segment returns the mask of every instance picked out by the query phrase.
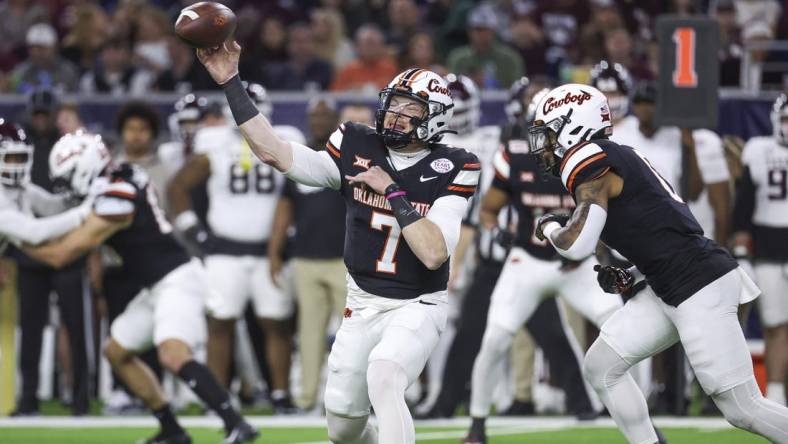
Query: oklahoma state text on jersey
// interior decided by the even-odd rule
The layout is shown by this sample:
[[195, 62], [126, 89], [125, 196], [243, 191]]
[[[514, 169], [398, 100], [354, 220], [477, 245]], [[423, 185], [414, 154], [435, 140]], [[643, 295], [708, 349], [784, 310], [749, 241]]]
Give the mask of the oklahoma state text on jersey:
[[402, 238], [400, 228], [384, 196], [349, 184], [343, 177], [357, 174], [375, 166], [383, 168], [407, 193], [408, 198], [422, 215], [426, 215], [435, 201], [441, 197], [453, 195], [469, 198], [475, 193], [478, 182], [480, 167], [478, 159], [467, 151], [438, 144], [430, 144], [430, 153], [415, 164], [399, 171], [395, 170], [390, 162], [388, 150], [373, 129], [362, 124], [344, 123], [332, 134], [327, 145], [327, 150], [339, 169], [342, 179], [341, 192], [347, 204], [344, 258], [349, 272], [359, 287], [370, 294], [395, 299], [412, 299], [424, 294], [447, 289], [449, 267], [448, 260], [439, 269], [432, 271], [425, 267]]

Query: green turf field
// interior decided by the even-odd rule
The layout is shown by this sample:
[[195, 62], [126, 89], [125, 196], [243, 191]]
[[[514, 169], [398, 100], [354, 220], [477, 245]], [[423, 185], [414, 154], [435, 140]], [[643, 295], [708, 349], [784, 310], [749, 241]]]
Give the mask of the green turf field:
[[[3, 427], [0, 431], [0, 444], [111, 444], [134, 443], [139, 439], [151, 435], [156, 431], [152, 428], [25, 428]], [[515, 426], [491, 428], [490, 444], [626, 444], [621, 434], [612, 428], [576, 428], [564, 430], [523, 432]], [[739, 430], [713, 430], [675, 428], [662, 430], [671, 444], [764, 444], [769, 442]], [[262, 444], [315, 444], [327, 442], [325, 429], [318, 427], [306, 427], [290, 428], [277, 427], [264, 429], [262, 437], [255, 442]], [[463, 434], [464, 429], [452, 428], [419, 428], [417, 436], [418, 443], [443, 444], [458, 444]], [[220, 432], [216, 428], [188, 427], [196, 444], [218, 444], [222, 438]]]

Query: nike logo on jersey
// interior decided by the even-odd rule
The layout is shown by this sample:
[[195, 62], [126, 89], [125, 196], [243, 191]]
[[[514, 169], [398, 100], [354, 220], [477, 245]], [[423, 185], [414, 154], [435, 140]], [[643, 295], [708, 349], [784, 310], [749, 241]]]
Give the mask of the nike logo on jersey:
[[426, 182], [437, 178], [439, 176], [434, 176], [425, 178], [422, 174], [420, 177], [420, 182]]

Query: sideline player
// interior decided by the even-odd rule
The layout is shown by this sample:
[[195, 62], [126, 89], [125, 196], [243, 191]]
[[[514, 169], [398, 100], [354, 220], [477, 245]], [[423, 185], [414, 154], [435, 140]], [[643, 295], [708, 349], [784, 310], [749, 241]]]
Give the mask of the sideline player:
[[788, 370], [788, 247], [788, 173], [788, 96], [784, 92], [774, 104], [771, 116], [773, 128], [773, 136], [751, 138], [747, 143], [742, 154], [744, 170], [737, 186], [734, 223], [733, 253], [738, 257], [754, 259], [755, 278], [764, 291], [758, 302], [760, 318], [764, 328], [766, 370], [768, 379], [766, 397], [782, 405], [786, 405], [785, 381]]
[[460, 223], [479, 180], [479, 160], [467, 151], [438, 144], [452, 116], [452, 100], [445, 80], [429, 70], [414, 68], [399, 74], [381, 91], [375, 128], [345, 122], [331, 135], [326, 151], [322, 152], [278, 138], [267, 119], [260, 114], [248, 96], [238, 75], [239, 44], [229, 41], [218, 49], [197, 49], [197, 56], [224, 90], [236, 122], [257, 156], [299, 183], [336, 189], [346, 198], [347, 214], [345, 261], [349, 271], [347, 309], [328, 360], [329, 371], [325, 399], [329, 439], [335, 443], [378, 443], [378, 433], [368, 421], [370, 403], [376, 411], [382, 444], [415, 443], [415, 428], [404, 397], [406, 387], [419, 376], [446, 323], [448, 262], [459, 236]]
[[[288, 292], [277, 287], [269, 272], [268, 245], [276, 203], [281, 194], [286, 180], [283, 175], [255, 157], [235, 126], [228, 122], [215, 126], [202, 128], [195, 134], [194, 147], [195, 155], [178, 171], [169, 186], [169, 193], [175, 228], [190, 239], [190, 244], [202, 249], [205, 265], [213, 290], [206, 301], [208, 322], [207, 364], [225, 387], [230, 385], [230, 365], [233, 354], [233, 337], [246, 334], [245, 330], [236, 328], [236, 321], [242, 318], [248, 302], [252, 300], [257, 321], [265, 333], [266, 360], [271, 374], [270, 397], [276, 413], [295, 413], [289, 391], [289, 378], [292, 350], [292, 334], [289, 321], [294, 311], [294, 300]], [[193, 190], [205, 182], [208, 198], [207, 227], [209, 236], [192, 209], [191, 195]], [[245, 88], [262, 114], [270, 113], [272, 106], [262, 85], [250, 83]], [[304, 144], [303, 135], [294, 127], [277, 125], [273, 128], [281, 138]]]
[[111, 165], [109, 153], [99, 136], [78, 133], [64, 136], [55, 144], [50, 155], [50, 172], [55, 179], [63, 182], [76, 198], [94, 198], [93, 212], [81, 226], [59, 239], [41, 246], [23, 248], [26, 253], [54, 267], [62, 267], [104, 244], [112, 247], [122, 260], [127, 273], [139, 281], [142, 290], [126, 307], [111, 325], [110, 337], [104, 347], [104, 353], [115, 371], [133, 392], [151, 409], [161, 425], [160, 433], [145, 442], [149, 444], [187, 444], [192, 440], [178, 423], [153, 373], [136, 355], [155, 346], [163, 366], [188, 384], [198, 397], [222, 418], [226, 432], [225, 444], [251, 442], [258, 434], [230, 404], [228, 394], [218, 383], [208, 368], [193, 358], [193, 349], [205, 340], [204, 301], [209, 284], [206, 273], [197, 259], [190, 259], [183, 247], [173, 238], [171, 225], [166, 220], [148, 176], [141, 168], [131, 164]]
[[585, 377], [595, 389], [628, 441], [632, 443], [656, 443], [658, 438], [649, 416], [645, 398], [627, 370], [639, 361], [680, 341], [704, 391], [709, 394], [730, 423], [782, 444], [788, 443], [788, 409], [764, 398], [755, 381], [749, 351], [737, 317], [738, 304], [753, 300], [761, 292], [729, 254], [703, 235], [700, 227], [681, 198], [636, 149], [606, 140], [612, 131], [607, 101], [600, 91], [588, 85], [568, 84], [551, 90], [538, 104], [534, 124], [529, 130], [530, 150], [537, 155], [546, 170], [559, 177], [578, 204], [570, 218], [547, 213], [537, 221], [537, 237], [548, 240], [560, 254], [571, 259], [581, 258], [593, 251], [599, 239], [636, 265], [629, 269], [607, 266], [598, 268], [598, 282], [607, 293], [633, 292], [637, 294], [602, 325], [601, 334], [588, 351], [584, 364]]

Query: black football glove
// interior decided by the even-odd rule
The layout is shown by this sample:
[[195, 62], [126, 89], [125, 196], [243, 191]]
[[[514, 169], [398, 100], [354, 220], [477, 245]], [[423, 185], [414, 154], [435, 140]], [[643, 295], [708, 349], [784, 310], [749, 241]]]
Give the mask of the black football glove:
[[628, 291], [632, 287], [635, 282], [634, 276], [627, 270], [619, 267], [595, 265], [593, 270], [597, 272], [597, 280], [600, 286], [606, 293], [617, 294], [621, 294]]
[[537, 219], [537, 224], [535, 232], [536, 237], [541, 241], [545, 241], [546, 238], [542, 230], [544, 225], [552, 221], [559, 223], [563, 227], [569, 221], [569, 216], [553, 214], [554, 213], [546, 213]]
[[495, 242], [503, 247], [508, 250], [513, 246], [515, 239], [515, 235], [511, 231], [503, 229], [499, 227], [492, 228], [492, 236]]

